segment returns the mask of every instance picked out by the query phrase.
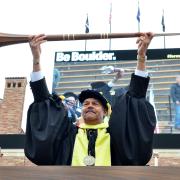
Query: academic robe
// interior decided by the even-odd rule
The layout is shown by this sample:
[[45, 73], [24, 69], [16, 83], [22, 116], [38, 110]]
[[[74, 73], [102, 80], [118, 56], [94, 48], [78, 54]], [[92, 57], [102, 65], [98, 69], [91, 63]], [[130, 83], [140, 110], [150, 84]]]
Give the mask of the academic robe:
[[[112, 113], [109, 122], [109, 127], [106, 132], [110, 134], [111, 165], [146, 165], [150, 160], [152, 153], [153, 134], [156, 122], [154, 110], [151, 104], [145, 99], [146, 93], [148, 87], [149, 79], [132, 74], [129, 89], [127, 93], [121, 96], [117, 97], [115, 104], [112, 109]], [[68, 119], [67, 113], [61, 100], [58, 96], [49, 94], [46, 84], [45, 79], [34, 82], [29, 82], [34, 96], [34, 102], [30, 105], [27, 116], [27, 122], [25, 146], [25, 155], [34, 163], [38, 165], [71, 165], [75, 139], [79, 128], [72, 124]]]

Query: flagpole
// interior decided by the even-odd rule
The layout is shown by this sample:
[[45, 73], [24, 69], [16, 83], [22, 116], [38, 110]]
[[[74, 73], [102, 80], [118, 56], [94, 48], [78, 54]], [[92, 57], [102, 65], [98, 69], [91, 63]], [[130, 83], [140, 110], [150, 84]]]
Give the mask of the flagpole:
[[87, 41], [86, 39], [85, 42], [85, 50], [86, 52]]
[[[111, 37], [109, 40], [109, 50], [111, 50]], [[111, 22], [110, 24], [110, 34], [111, 32]]]
[[[164, 15], [164, 10], [163, 8], [162, 15], [162, 23], [161, 21], [162, 25], [162, 29], [164, 33], [165, 32], [165, 28]], [[164, 50], [166, 47], [166, 43], [165, 36], [163, 36], [163, 41], [164, 39], [163, 43], [164, 41]]]
[[[111, 34], [111, 26], [112, 12], [112, 1], [110, 4], [110, 8], [109, 21], [109, 27], [110, 29], [109, 28]], [[111, 37], [109, 40], [109, 50], [111, 50]]]
[[164, 40], [164, 49], [166, 49], [166, 45], [165, 36], [163, 36]]
[[[87, 15], [85, 27], [85, 33], [89, 33], [89, 26], [88, 13], [87, 14]], [[85, 40], [85, 52], [87, 48], [87, 40]]]
[[138, 32], [140, 32], [140, 13], [139, 0], [138, 3], [138, 9], [136, 19], [137, 17], [138, 25]]
[[140, 32], [140, 22], [138, 22], [138, 32]]

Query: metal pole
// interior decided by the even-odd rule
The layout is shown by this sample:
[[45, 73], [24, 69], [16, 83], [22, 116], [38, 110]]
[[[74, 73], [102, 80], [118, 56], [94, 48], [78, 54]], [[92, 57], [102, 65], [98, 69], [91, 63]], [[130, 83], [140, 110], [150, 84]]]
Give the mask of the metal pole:
[[171, 103], [171, 99], [170, 95], [168, 95], [169, 105], [169, 119], [171, 126], [170, 131], [172, 134], [172, 116]]

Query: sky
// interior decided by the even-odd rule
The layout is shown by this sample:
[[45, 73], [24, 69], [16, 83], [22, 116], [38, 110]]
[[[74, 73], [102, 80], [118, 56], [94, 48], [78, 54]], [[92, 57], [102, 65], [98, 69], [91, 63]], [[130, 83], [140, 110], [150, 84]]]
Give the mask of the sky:
[[[25, 34], [29, 35], [42, 33], [49, 34], [62, 34], [73, 33], [71, 34], [85, 33], [85, 24], [87, 15], [88, 13], [90, 33], [109, 33], [110, 31], [109, 19], [110, 11], [110, 5], [112, 2], [111, 23], [111, 33], [132, 32], [138, 32], [138, 22], [136, 18], [138, 7], [138, 0], [12, 0], [0, 0], [1, 9], [0, 14], [1, 29], [0, 32], [14, 34]], [[180, 5], [180, 0], [139, 0], [140, 14], [140, 31], [145, 32], [150, 31], [156, 33], [162, 32], [162, 28], [161, 21], [163, 8], [164, 10], [164, 17], [166, 29], [166, 32], [180, 32], [180, 13], [179, 9]], [[3, 98], [5, 80], [5, 77], [27, 77], [29, 82], [32, 69], [32, 56], [28, 43], [15, 45], [5, 46], [0, 48], [0, 98]], [[63, 41], [58, 42], [47, 42], [42, 45], [42, 51], [41, 62], [43, 71], [46, 76], [48, 86], [51, 87], [52, 81], [52, 72], [54, 61], [54, 56], [56, 51], [85, 51], [85, 45], [84, 41]], [[111, 50], [133, 49], [137, 49], [136, 43], [136, 38], [131, 38], [129, 39], [113, 39], [111, 42]], [[89, 40], [87, 43], [86, 50], [109, 50], [109, 40]], [[176, 36], [174, 37], [166, 37], [166, 48], [180, 48], [180, 36]], [[156, 37], [153, 40], [149, 48], [164, 48], [164, 44], [163, 37]], [[30, 91], [29, 85], [27, 85], [26, 101], [25, 103], [26, 109], [33, 100]]]

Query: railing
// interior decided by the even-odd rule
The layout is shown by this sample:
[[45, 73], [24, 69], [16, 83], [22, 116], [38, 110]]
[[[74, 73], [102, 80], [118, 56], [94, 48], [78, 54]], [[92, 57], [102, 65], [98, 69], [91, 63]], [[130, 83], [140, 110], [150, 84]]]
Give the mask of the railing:
[[102, 180], [100, 179], [107, 180], [111, 179], [116, 180], [129, 179], [133, 180], [136, 179], [155, 180], [162, 179], [175, 180], [179, 179], [180, 175], [180, 168], [178, 167], [162, 167], [138, 166], [122, 166], [100, 167], [78, 167], [56, 166], [49, 166], [27, 167], [23, 167], [13, 166], [9, 167], [3, 166], [0, 169], [0, 178], [3, 179], [14, 179], [12, 180], [21, 179], [44, 179], [42, 180], [51, 179], [55, 180], [60, 179], [65, 179], [82, 180], [86, 179], [91, 180]]

